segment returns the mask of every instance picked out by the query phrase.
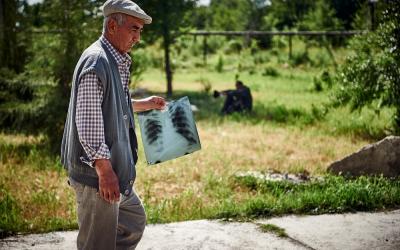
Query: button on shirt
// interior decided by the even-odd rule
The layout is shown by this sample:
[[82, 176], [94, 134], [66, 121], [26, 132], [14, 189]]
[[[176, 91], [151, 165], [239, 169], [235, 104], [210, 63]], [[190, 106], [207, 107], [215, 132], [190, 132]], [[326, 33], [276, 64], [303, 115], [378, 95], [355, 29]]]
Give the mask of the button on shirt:
[[[76, 116], [76, 124], [80, 142], [88, 157], [88, 159], [84, 159], [84, 161], [93, 167], [94, 160], [99, 159], [110, 159], [110, 152], [108, 147], [105, 143], [104, 126], [101, 106], [103, 99], [103, 88], [100, 80], [94, 72], [89, 72], [82, 76], [78, 86]], [[101, 36], [100, 41], [105, 45], [116, 61], [118, 66], [118, 69], [128, 105], [130, 96], [129, 91], [129, 84], [131, 60], [130, 56], [126, 53], [122, 54], [118, 52], [104, 36]]]

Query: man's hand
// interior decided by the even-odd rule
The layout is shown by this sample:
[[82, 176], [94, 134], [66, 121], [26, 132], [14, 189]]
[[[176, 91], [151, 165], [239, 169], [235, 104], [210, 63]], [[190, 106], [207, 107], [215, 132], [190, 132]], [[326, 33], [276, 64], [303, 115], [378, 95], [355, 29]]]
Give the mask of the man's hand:
[[146, 98], [149, 104], [151, 110], [152, 109], [156, 109], [160, 110], [163, 109], [166, 104], [165, 99], [161, 97], [157, 96], [153, 96]]
[[117, 202], [119, 201], [120, 197], [119, 184], [118, 179], [113, 170], [111, 164], [110, 160], [106, 159], [99, 159], [95, 161], [95, 166], [97, 174], [99, 178], [99, 192], [101, 197], [106, 201], [110, 203]]
[[164, 98], [163, 97], [155, 96], [150, 96], [150, 97], [138, 100], [133, 100], [133, 108], [135, 112], [139, 112], [149, 110], [155, 109], [160, 110], [164, 108], [166, 104], [166, 102]]

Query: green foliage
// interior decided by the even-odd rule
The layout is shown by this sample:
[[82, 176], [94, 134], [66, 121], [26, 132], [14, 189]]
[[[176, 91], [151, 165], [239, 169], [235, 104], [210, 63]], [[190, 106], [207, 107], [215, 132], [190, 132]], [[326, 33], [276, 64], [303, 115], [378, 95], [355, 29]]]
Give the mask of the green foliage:
[[0, 130], [5, 131], [15, 131], [17, 130], [27, 132], [34, 132], [39, 122], [37, 112], [39, 108], [40, 99], [38, 97], [37, 91], [38, 87], [34, 88], [33, 84], [26, 76], [10, 74], [3, 70], [0, 74]]
[[323, 87], [321, 79], [317, 78], [319, 77], [314, 77], [313, 80], [314, 90], [318, 92], [321, 92], [323, 89]]
[[321, 74], [320, 76], [315, 76], [313, 79], [314, 90], [318, 92], [322, 91], [324, 88], [324, 87], [328, 88], [332, 88], [333, 82], [333, 80], [330, 74], [327, 70], [324, 70]]
[[265, 76], [278, 77], [280, 75], [278, 70], [274, 67], [270, 66], [268, 66], [264, 68], [264, 72], [261, 74]]
[[[217, 30], [245, 30], [248, 20], [249, 22], [251, 11], [251, 5], [250, 1], [244, 0], [212, 0], [209, 7], [211, 15], [211, 22], [210, 26]], [[229, 8], [226, 7], [229, 6]]]
[[330, 3], [324, 0], [319, 0], [315, 2], [315, 6], [312, 7], [302, 19], [302, 20], [297, 23], [299, 30], [339, 30], [343, 27], [340, 21], [336, 16], [335, 10], [331, 7]]
[[223, 71], [224, 63], [223, 56], [221, 55], [219, 55], [217, 64], [216, 64], [215, 68], [217, 72], [221, 73]]
[[310, 10], [315, 4], [314, 0], [291, 1], [281, 0], [274, 0], [269, 9], [268, 14], [264, 17], [265, 21], [264, 22], [279, 30], [283, 30], [286, 28], [294, 28], [297, 22], [301, 21], [304, 17]]
[[306, 50], [303, 51], [295, 52], [292, 53], [292, 57], [290, 59], [290, 64], [295, 67], [296, 66], [297, 66], [308, 63], [311, 61], [309, 55], [308, 51]]
[[367, 34], [359, 36], [352, 41], [351, 47], [356, 53], [352, 56], [348, 58], [338, 74], [338, 82], [339, 86], [335, 93], [334, 105], [342, 105], [349, 104], [352, 110], [359, 110], [365, 106], [375, 104], [377, 112], [384, 106], [396, 108], [396, 114], [393, 119], [397, 128], [400, 128], [400, 46], [400, 2], [394, 1], [389, 4], [389, 8], [384, 13], [384, 23], [382, 23], [376, 32], [371, 32]]
[[135, 88], [142, 79], [142, 77], [146, 70], [147, 70], [150, 63], [150, 59], [145, 50], [140, 48], [139, 49], [135, 49], [134, 53], [131, 53], [132, 62], [131, 73], [132, 86], [131, 87]]
[[12, 76], [10, 80], [8, 76], [0, 73], [0, 96], [5, 96], [0, 103], [0, 131], [27, 133], [32, 134], [37, 134], [41, 133], [45, 135], [48, 140], [48, 148], [55, 153], [58, 153], [60, 146], [65, 119], [67, 106], [69, 101], [68, 96], [69, 92], [66, 93], [64, 88], [51, 82], [33, 82], [27, 75]]
[[7, 73], [0, 73], [0, 105], [9, 102], [23, 102], [32, 101], [34, 92], [34, 90], [32, 86], [26, 83], [25, 79], [17, 78], [12, 74], [7, 76]]
[[229, 40], [227, 44], [225, 49], [225, 53], [232, 54], [237, 54], [241, 52], [243, 48], [243, 42], [235, 39], [231, 39], [233, 40]]

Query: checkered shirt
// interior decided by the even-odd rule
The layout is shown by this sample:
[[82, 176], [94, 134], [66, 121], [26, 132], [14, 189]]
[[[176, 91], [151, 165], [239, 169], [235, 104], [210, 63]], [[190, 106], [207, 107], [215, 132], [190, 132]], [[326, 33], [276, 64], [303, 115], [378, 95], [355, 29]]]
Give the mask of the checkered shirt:
[[[88, 157], [87, 162], [93, 167], [94, 160], [99, 159], [110, 159], [110, 152], [108, 147], [105, 143], [104, 126], [102, 113], [103, 89], [100, 80], [94, 72], [89, 72], [82, 76], [78, 87], [76, 113], [76, 124], [80, 142]], [[121, 78], [122, 85], [126, 95], [126, 100], [129, 104], [128, 98], [130, 98], [129, 91], [129, 85], [131, 58], [127, 53], [123, 54], [119, 53], [104, 36], [101, 36], [100, 40], [108, 49], [116, 61], [118, 66], [118, 70]]]

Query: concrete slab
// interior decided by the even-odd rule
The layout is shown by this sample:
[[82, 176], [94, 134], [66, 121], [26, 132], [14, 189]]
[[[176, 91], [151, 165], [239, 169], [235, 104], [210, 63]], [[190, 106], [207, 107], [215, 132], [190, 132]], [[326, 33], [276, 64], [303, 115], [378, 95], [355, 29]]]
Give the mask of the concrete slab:
[[311, 216], [289, 216], [264, 220], [258, 220], [259, 223], [268, 224], [273, 224], [279, 227], [284, 228], [289, 237], [302, 243], [314, 249], [330, 249], [362, 250], [369, 249], [400, 250], [400, 209], [395, 211], [375, 213], [361, 213], [339, 214]]
[[138, 246], [137, 250], [181, 250], [185, 249], [228, 250], [256, 250], [261, 249], [265, 250], [270, 249], [306, 249], [301, 246], [293, 242], [288, 239], [280, 238], [272, 234], [261, 232], [256, 224], [250, 223], [223, 223], [214, 221], [201, 220], [197, 221], [191, 221], [159, 225], [150, 225], [146, 230], [142, 240]]
[[[156, 250], [211, 249], [225, 250], [238, 249], [242, 250], [275, 249], [361, 249], [396, 249], [400, 249], [400, 209], [391, 212], [371, 213], [361, 213], [334, 215], [302, 216], [288, 216], [263, 220], [259, 220], [254, 223], [225, 222], [202, 220], [165, 224], [147, 225], [142, 241], [137, 246], [137, 250]], [[77, 230], [67, 232], [55, 232], [47, 234], [21, 235], [0, 240], [0, 249], [8, 250], [21, 249], [44, 250], [63, 250], [76, 249], [76, 242]], [[262, 233], [256, 223], [271, 224], [284, 228], [289, 238], [280, 238], [270, 233]]]
[[[264, 233], [259, 230], [258, 226], [252, 223], [223, 223], [215, 221], [200, 220], [166, 224], [157, 224], [147, 226], [142, 239], [137, 248], [139, 250], [178, 250], [182, 249], [231, 250], [251, 250], [286, 249], [304, 249], [303, 247], [288, 239], [280, 238], [272, 234]], [[63, 250], [76, 249], [76, 241], [77, 231], [71, 231], [69, 232], [58, 232], [46, 234], [37, 234], [24, 236], [10, 237], [0, 241], [0, 249], [9, 250], [13, 249], [52, 250]]]

